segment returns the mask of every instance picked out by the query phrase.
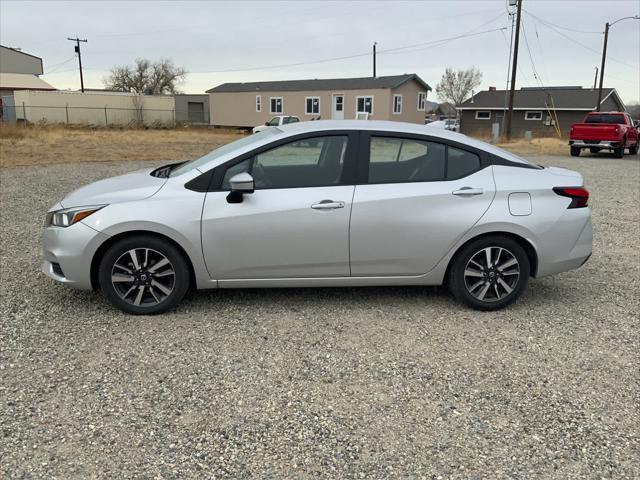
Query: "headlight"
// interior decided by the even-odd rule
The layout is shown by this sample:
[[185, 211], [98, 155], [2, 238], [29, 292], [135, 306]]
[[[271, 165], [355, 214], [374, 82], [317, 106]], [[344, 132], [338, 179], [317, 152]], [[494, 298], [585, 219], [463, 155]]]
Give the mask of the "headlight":
[[104, 207], [106, 205], [98, 205], [100, 206], [76, 207], [59, 210], [47, 213], [45, 222], [45, 226], [50, 226], [67, 227], [87, 217]]

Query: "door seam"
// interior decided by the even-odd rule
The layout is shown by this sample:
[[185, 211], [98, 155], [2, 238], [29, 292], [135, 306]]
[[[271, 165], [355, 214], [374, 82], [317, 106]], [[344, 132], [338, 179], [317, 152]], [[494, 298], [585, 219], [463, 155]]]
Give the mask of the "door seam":
[[354, 205], [354, 201], [357, 185], [353, 185], [352, 198], [350, 204], [350, 209], [348, 227], [348, 257], [349, 273], [349, 277], [353, 276], [352, 275], [351, 264], [351, 222], [353, 209]]

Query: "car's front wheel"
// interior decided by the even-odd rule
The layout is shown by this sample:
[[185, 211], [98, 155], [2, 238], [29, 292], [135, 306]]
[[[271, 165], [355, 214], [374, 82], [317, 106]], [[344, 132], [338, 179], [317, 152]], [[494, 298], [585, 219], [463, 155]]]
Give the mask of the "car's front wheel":
[[471, 242], [465, 246], [456, 254], [449, 272], [448, 284], [452, 293], [456, 298], [472, 308], [480, 310], [495, 310], [506, 307], [516, 300], [526, 288], [530, 272], [530, 264], [527, 254], [519, 243], [509, 237], [501, 235], [491, 235]]
[[155, 314], [165, 312], [178, 304], [188, 290], [190, 278], [189, 268], [181, 252], [170, 242], [151, 235], [137, 235], [119, 240], [108, 249], [101, 260], [99, 268], [99, 278], [101, 290], [114, 305], [125, 312], [133, 314]]

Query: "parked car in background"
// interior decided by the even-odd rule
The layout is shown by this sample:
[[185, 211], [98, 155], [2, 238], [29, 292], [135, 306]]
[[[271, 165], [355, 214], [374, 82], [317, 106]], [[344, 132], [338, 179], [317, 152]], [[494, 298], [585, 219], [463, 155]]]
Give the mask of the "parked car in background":
[[439, 120], [427, 123], [426, 126], [437, 128], [441, 128], [446, 130], [458, 132], [460, 125], [458, 119], [447, 119], [443, 120]]
[[252, 133], [257, 133], [262, 131], [270, 127], [276, 127], [281, 126], [292, 123], [296, 123], [300, 121], [299, 117], [293, 116], [279, 115], [281, 116], [275, 116], [263, 125], [258, 125], [252, 129]]
[[274, 127], [223, 146], [198, 159], [102, 180], [74, 191], [51, 208], [46, 217], [43, 242], [43, 271], [51, 278], [66, 285], [86, 289], [99, 288], [116, 307], [133, 314], [156, 314], [177, 305], [189, 288], [320, 287], [392, 285], [447, 285], [456, 298], [473, 308], [490, 311], [507, 306], [519, 297], [531, 276], [540, 277], [579, 268], [592, 252], [592, 229], [587, 190], [579, 173], [561, 168], [542, 167], [489, 144], [455, 133], [402, 122], [340, 120], [305, 122]]
[[639, 136], [638, 129], [638, 124], [634, 122], [631, 116], [625, 112], [590, 112], [581, 123], [573, 124], [570, 130], [570, 152], [572, 156], [579, 156], [582, 149], [588, 148], [594, 154], [602, 150], [613, 151], [616, 158], [622, 158], [626, 148], [631, 155], [636, 155], [638, 151]]

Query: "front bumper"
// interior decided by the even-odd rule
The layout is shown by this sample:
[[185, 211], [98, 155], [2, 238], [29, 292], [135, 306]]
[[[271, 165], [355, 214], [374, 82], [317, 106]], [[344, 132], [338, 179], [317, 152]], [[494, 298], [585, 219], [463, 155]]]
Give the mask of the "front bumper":
[[110, 237], [105, 234], [97, 231], [81, 222], [79, 222], [67, 228], [50, 226], [45, 228], [42, 241], [43, 249], [43, 256], [42, 271], [51, 278], [59, 282], [81, 289], [92, 289], [91, 274], [91, 262], [99, 246]]
[[621, 143], [617, 141], [607, 141], [603, 140], [595, 142], [590, 142], [583, 140], [570, 140], [569, 143], [570, 146], [582, 148], [593, 148], [612, 149], [620, 147]]

